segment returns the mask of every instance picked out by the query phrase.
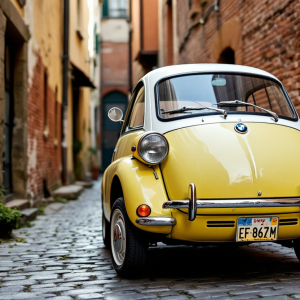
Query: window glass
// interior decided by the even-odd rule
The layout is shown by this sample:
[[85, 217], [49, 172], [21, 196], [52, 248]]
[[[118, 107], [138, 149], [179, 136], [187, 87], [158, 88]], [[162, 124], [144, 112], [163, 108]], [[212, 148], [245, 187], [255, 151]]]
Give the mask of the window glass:
[[[229, 112], [240, 112], [245, 113], [252, 112], [265, 114], [264, 111], [248, 106], [217, 106], [219, 102], [238, 100], [256, 105], [274, 112], [281, 116], [292, 118], [297, 118], [285, 95], [282, 90], [281, 86], [274, 81], [258, 77], [233, 74], [201, 74], [197, 75], [189, 75], [172, 78], [162, 81], [159, 85], [158, 94], [159, 92], [159, 113], [160, 118], [170, 119], [185, 116], [190, 116], [211, 113], [216, 113], [212, 110], [206, 109], [202, 106], [224, 109]], [[180, 112], [170, 113], [171, 110], [183, 108], [184, 107], [203, 108], [200, 110], [187, 110]]]
[[102, 16], [106, 18], [126, 18], [127, 16], [127, 0], [105, 0], [103, 1], [102, 12]]
[[135, 100], [135, 103], [132, 110], [130, 119], [129, 124], [129, 128], [140, 127], [138, 126], [143, 126], [144, 122], [144, 111], [145, 107], [144, 96], [144, 87], [140, 87], [142, 88], [139, 90]]

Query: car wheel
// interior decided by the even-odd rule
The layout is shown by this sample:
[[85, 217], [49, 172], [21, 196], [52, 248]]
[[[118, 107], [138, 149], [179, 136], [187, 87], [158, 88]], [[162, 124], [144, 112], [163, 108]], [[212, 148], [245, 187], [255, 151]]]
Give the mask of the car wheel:
[[121, 276], [131, 278], [136, 277], [145, 271], [148, 249], [148, 243], [143, 238], [138, 230], [131, 222], [128, 217], [125, 206], [124, 199], [122, 198], [118, 198], [112, 208], [110, 227], [111, 235], [111, 248], [113, 265], [117, 273]]
[[297, 240], [293, 240], [293, 245], [294, 251], [299, 261], [300, 261], [300, 239], [295, 239]]
[[109, 250], [111, 246], [110, 239], [110, 224], [106, 219], [103, 212], [102, 213], [102, 238], [105, 246], [106, 246]]

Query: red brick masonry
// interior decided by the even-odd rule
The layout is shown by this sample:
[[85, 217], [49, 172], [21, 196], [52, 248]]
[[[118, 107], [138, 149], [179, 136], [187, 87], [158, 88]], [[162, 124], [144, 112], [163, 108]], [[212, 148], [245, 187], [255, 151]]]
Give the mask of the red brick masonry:
[[[47, 187], [50, 191], [60, 184], [61, 172], [61, 104], [57, 102], [57, 112], [55, 112], [55, 91], [47, 84], [47, 120], [49, 132], [47, 139], [44, 136], [44, 78], [45, 67], [43, 64], [42, 59], [39, 53], [36, 53], [37, 57], [37, 62], [35, 66], [32, 80], [32, 84], [29, 88], [28, 99], [28, 175], [27, 192], [31, 198], [36, 199], [44, 197], [44, 179], [46, 182]], [[55, 122], [57, 122], [57, 147], [55, 144]], [[53, 74], [48, 74], [48, 83], [49, 81], [49, 77]]]
[[[300, 5], [300, 1], [296, 0], [280, 0], [276, 1], [266, 0], [259, 1], [227, 0], [220, 0], [220, 21], [219, 19], [220, 29], [227, 22], [233, 19], [237, 19], [241, 27], [239, 36], [239, 40], [235, 49], [236, 63], [259, 68], [267, 71], [275, 75], [282, 81], [288, 92], [299, 114], [300, 112], [300, 25], [299, 19]], [[216, 51], [214, 42], [219, 31], [217, 29], [217, 14], [212, 10], [204, 26], [200, 25], [193, 29], [190, 36], [178, 56], [176, 63], [208, 63], [217, 62], [217, 58], [213, 55]], [[178, 48], [188, 31], [189, 26], [201, 18], [208, 9], [215, 1], [211, 0], [202, 8], [198, 4], [202, 1], [194, 0], [196, 4], [189, 8], [189, 1], [177, 1], [177, 8], [176, 12], [177, 22], [177, 30]], [[236, 34], [234, 25], [220, 38], [224, 39], [233, 40], [233, 35]], [[167, 21], [165, 18], [163, 26], [167, 26]]]

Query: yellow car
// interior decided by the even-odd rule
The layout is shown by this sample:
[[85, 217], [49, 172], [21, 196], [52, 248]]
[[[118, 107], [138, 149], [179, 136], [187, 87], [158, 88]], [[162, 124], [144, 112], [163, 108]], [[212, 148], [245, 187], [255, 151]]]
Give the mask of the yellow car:
[[113, 265], [118, 274], [125, 277], [136, 276], [145, 270], [148, 247], [157, 243], [190, 245], [231, 243], [240, 244], [267, 241], [273, 241], [294, 247], [296, 254], [300, 258], [300, 227], [299, 223], [300, 191], [300, 123], [297, 113], [282, 84], [276, 77], [262, 70], [245, 66], [214, 64], [195, 64], [164, 67], [150, 72], [140, 80], [134, 90], [125, 117], [120, 109], [112, 108], [108, 113], [110, 120], [122, 123], [120, 137], [116, 145], [110, 166], [104, 172], [102, 184], [103, 227], [103, 239], [106, 246], [111, 248]]

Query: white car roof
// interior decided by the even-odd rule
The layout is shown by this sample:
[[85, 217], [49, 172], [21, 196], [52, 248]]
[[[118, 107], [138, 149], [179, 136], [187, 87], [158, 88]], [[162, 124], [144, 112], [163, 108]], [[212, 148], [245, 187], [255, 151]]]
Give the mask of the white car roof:
[[216, 64], [210, 63], [212, 64], [186, 64], [163, 67], [154, 70], [146, 74], [142, 79], [148, 79], [151, 84], [156, 84], [154, 83], [163, 78], [176, 75], [192, 73], [196, 73], [223, 72], [230, 72], [257, 75], [269, 77], [278, 81], [280, 81], [276, 77], [269, 73], [260, 69], [246, 66], [229, 64]]
[[[203, 125], [211, 123], [222, 123], [229, 122], [236, 123], [241, 121], [246, 122], [257, 122], [274, 124], [274, 118], [269, 116], [229, 114], [225, 120], [223, 115], [209, 115], [201, 117], [181, 119], [169, 121], [162, 121], [158, 119], [155, 104], [155, 92], [154, 88], [157, 82], [164, 78], [183, 74], [202, 73], [208, 73], [229, 72], [262, 76], [268, 77], [281, 83], [275, 76], [265, 71], [256, 68], [238, 65], [222, 64], [185, 64], [183, 65], [176, 65], [159, 68], [148, 73], [141, 79], [148, 88], [146, 88], [146, 98], [151, 101], [146, 101], [144, 127], [146, 131], [156, 131], [162, 134], [181, 128], [197, 125]], [[280, 118], [276, 124], [292, 127], [300, 131], [300, 119], [298, 122], [294, 122]]]

